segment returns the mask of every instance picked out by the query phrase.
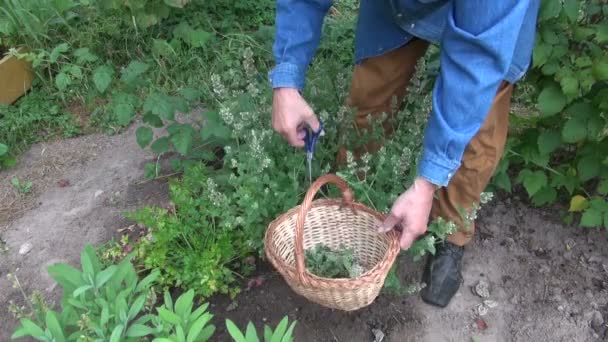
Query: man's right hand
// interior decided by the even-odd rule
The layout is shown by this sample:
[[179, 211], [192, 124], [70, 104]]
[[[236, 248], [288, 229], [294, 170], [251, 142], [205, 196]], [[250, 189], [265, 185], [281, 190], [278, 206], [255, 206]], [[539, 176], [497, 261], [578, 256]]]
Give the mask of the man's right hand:
[[273, 96], [272, 121], [273, 129], [284, 137], [291, 146], [298, 147], [304, 147], [305, 130], [306, 125], [315, 131], [319, 130], [320, 124], [312, 109], [300, 94], [298, 90], [293, 88], [275, 88]]

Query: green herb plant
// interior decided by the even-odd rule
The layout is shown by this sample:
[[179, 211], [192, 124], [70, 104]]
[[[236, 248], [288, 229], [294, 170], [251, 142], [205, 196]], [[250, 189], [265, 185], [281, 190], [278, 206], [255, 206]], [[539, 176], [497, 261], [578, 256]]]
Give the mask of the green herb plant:
[[363, 269], [356, 259], [352, 248], [347, 248], [343, 246], [333, 249], [323, 244], [319, 244], [305, 251], [305, 260], [306, 268], [312, 273], [320, 277], [329, 278], [355, 278], [362, 274]]
[[16, 177], [15, 177], [11, 179], [11, 183], [14, 188], [21, 194], [27, 194], [31, 192], [31, 187], [32, 189], [33, 183], [30, 181], [23, 181]]
[[266, 325], [264, 327], [263, 340], [260, 339], [254, 325], [250, 322], [247, 326], [246, 331], [242, 332], [232, 320], [226, 320], [226, 326], [229, 333], [235, 342], [261, 342], [259, 341], [268, 342], [293, 342], [293, 332], [295, 328], [296, 322], [289, 323], [288, 317], [284, 317], [274, 330], [270, 327]]

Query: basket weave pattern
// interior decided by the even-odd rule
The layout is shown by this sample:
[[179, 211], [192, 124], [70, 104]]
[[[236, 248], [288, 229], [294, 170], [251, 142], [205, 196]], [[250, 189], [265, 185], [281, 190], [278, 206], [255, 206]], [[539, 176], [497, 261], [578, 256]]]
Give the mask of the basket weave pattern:
[[[386, 277], [400, 250], [397, 235], [392, 231], [387, 234], [379, 234], [376, 228], [382, 221], [383, 215], [359, 203], [353, 202], [352, 193], [345, 181], [337, 176], [329, 174], [321, 177], [310, 187], [302, 204], [290, 210], [271, 222], [265, 236], [265, 246], [266, 254], [273, 265], [295, 292], [316, 303], [329, 308], [347, 311], [357, 310], [372, 303], [378, 295], [383, 286]], [[353, 249], [355, 259], [365, 271], [357, 278], [332, 279], [319, 277], [308, 272], [305, 267], [304, 251], [321, 243], [333, 249], [342, 246]], [[342, 192], [342, 199], [323, 199], [312, 201], [320, 188], [327, 183], [335, 183]]]

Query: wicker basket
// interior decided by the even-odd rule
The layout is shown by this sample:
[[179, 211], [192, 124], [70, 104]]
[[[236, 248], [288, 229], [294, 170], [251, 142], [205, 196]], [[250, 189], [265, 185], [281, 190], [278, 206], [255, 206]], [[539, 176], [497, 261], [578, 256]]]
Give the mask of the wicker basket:
[[[400, 250], [397, 234], [393, 231], [386, 234], [378, 233], [376, 227], [383, 220], [383, 215], [359, 203], [354, 202], [352, 192], [345, 181], [336, 175], [329, 174], [321, 177], [310, 186], [303, 203], [277, 218], [270, 224], [265, 236], [265, 251], [268, 258], [294, 291], [311, 301], [326, 307], [346, 311], [353, 311], [371, 304], [378, 295], [383, 286], [386, 277]], [[365, 270], [358, 278], [340, 279], [322, 278], [308, 272], [305, 267], [304, 251], [320, 243], [332, 248], [337, 248], [342, 245], [353, 250], [355, 258]], [[328, 183], [335, 183], [342, 192], [342, 199], [322, 199], [313, 201], [314, 197], [321, 187]]]

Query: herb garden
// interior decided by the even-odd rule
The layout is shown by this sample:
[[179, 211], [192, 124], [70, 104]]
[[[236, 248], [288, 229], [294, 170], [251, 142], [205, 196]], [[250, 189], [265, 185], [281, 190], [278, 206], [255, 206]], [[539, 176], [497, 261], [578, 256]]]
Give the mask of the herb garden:
[[[435, 245], [457, 229], [454, 223], [439, 219], [429, 222], [428, 233], [398, 257], [388, 273], [376, 303], [351, 316], [315, 306], [291, 291], [269, 262], [265, 249], [265, 235], [271, 222], [302, 203], [310, 185], [304, 151], [290, 147], [271, 128], [272, 91], [268, 82], [274, 34], [274, 1], [178, 0], [0, 0], [0, 182], [0, 290], [4, 312], [1, 339], [29, 337], [41, 341], [263, 341], [326, 340], [405, 341], [400, 333], [421, 341], [441, 340], [411, 331], [427, 325], [442, 326], [438, 314], [428, 323], [416, 313], [415, 294], [421, 289], [416, 271], [424, 256], [435, 253]], [[492, 298], [461, 289], [483, 302], [465, 311], [472, 321], [448, 320], [459, 329], [455, 336], [476, 340], [530, 340], [537, 336], [524, 322], [518, 330], [488, 325], [491, 319], [509, 321], [508, 314], [490, 311], [517, 309], [527, 300], [570, 317], [574, 328], [561, 332], [608, 339], [608, 255], [606, 251], [608, 216], [608, 5], [605, 0], [542, 0], [532, 68], [514, 94], [508, 143], [501, 163], [480, 203], [461, 213], [465, 224], [482, 218], [482, 229], [475, 243], [479, 259], [467, 261], [473, 277], [490, 277], [500, 271], [492, 287], [501, 288], [522, 281], [535, 298], [522, 294], [518, 303], [510, 302], [508, 292], [492, 291], [506, 302], [495, 308]], [[435, 78], [439, 68], [438, 47], [432, 47], [418, 66], [402, 108], [389, 123], [396, 133], [384, 138], [380, 128], [356, 140], [384, 139], [382, 150], [355, 160], [350, 152], [344, 167], [334, 165], [343, 129], [352, 123], [353, 115], [345, 104], [353, 65], [354, 32], [358, 1], [336, 1], [326, 18], [323, 37], [308, 76], [304, 96], [324, 123], [325, 133], [319, 140], [312, 164], [312, 181], [331, 172], [346, 181], [358, 203], [384, 214], [414, 179]], [[92, 194], [88, 210], [103, 206], [120, 213], [120, 220], [95, 222], [101, 227], [86, 227], [92, 222], [83, 219], [55, 235], [95, 236], [95, 241], [77, 241], [80, 250], [63, 255], [62, 239], [28, 245], [15, 234], [22, 219], [26, 237], [38, 234], [26, 217], [45, 206], [53, 191]], [[355, 279], [371, 268], [351, 247], [319, 244], [304, 250], [305, 267], [313, 276], [331, 279]], [[125, 140], [137, 145], [137, 152], [117, 153], [110, 166], [98, 163], [99, 174], [79, 181], [65, 176], [94, 161], [111, 146], [118, 150]], [[36, 158], [51, 158], [52, 145], [71, 142], [97, 152], [68, 162], [64, 153], [36, 171]], [[21, 277], [28, 258], [38, 252], [42, 261], [58, 261], [36, 267], [26, 279], [47, 279], [55, 285], [44, 288]], [[512, 279], [543, 273], [543, 262], [558, 273], [571, 273], [571, 278], [537, 282]], [[119, 197], [142, 187], [162, 192], [154, 201], [128, 201]], [[480, 272], [473, 264], [494, 252], [525, 267], [512, 269], [510, 263], [487, 265]], [[137, 175], [122, 183], [119, 166], [136, 160]], [[533, 318], [548, 324], [545, 332], [566, 323], [552, 313]], [[316, 198], [341, 198], [339, 189], [322, 187]], [[56, 216], [51, 216], [44, 231], [52, 237]], [[104, 234], [86, 235], [89, 229], [105, 230]], [[93, 184], [97, 176], [110, 191]], [[63, 208], [60, 215], [70, 216], [72, 207]], [[121, 144], [100, 143], [116, 138]]]

